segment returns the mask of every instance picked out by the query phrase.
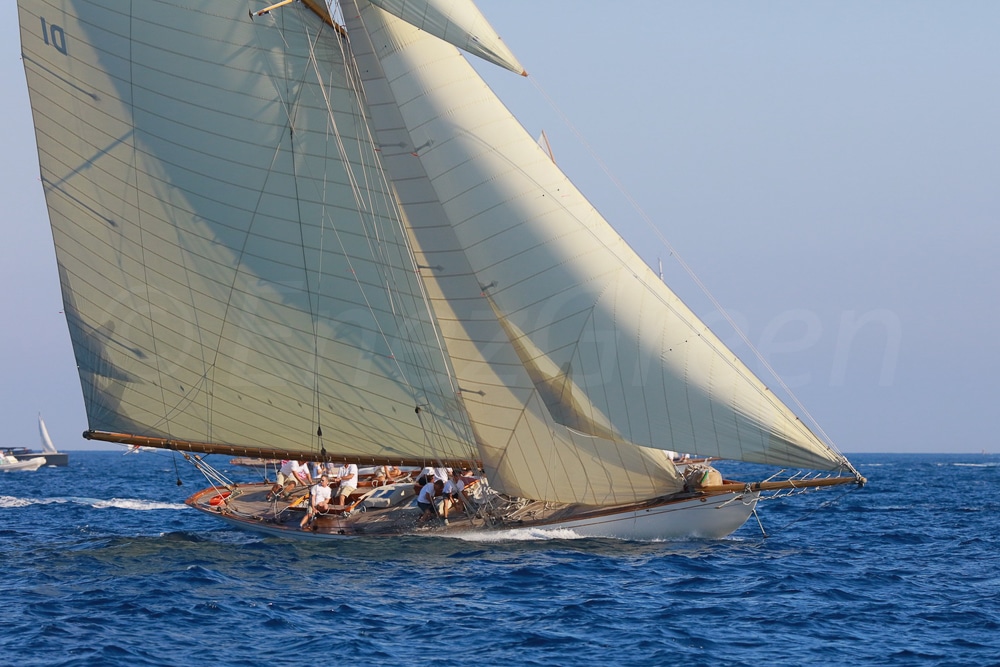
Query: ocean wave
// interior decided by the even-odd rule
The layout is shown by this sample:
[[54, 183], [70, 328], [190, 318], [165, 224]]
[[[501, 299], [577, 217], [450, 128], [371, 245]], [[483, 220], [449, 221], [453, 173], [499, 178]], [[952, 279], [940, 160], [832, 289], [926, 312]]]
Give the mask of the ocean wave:
[[[387, 665], [409, 664], [415, 655], [439, 655], [455, 636], [484, 664], [569, 665], [598, 662], [616, 665], [711, 664], [730, 660], [737, 650], [743, 661], [786, 667], [814, 664], [820, 654], [831, 667], [859, 666], [921, 661], [905, 651], [921, 649], [926, 664], [995, 664], [1000, 647], [995, 600], [1000, 596], [1000, 500], [996, 496], [996, 469], [938, 467], [941, 456], [880, 455], [882, 483], [874, 483], [817, 512], [808, 500], [824, 501], [835, 494], [794, 496], [770, 502], [760, 513], [770, 536], [764, 539], [754, 518], [729, 539], [646, 542], [583, 538], [572, 531], [553, 532], [512, 526], [504, 530], [447, 534], [433, 530], [406, 536], [322, 542], [276, 538], [238, 529], [182, 506], [186, 492], [166, 488], [172, 478], [153, 457], [134, 456], [114, 475], [92, 475], [90, 471], [116, 468], [118, 452], [80, 453], [79, 480], [71, 466], [47, 486], [7, 486], [0, 490], [0, 506], [9, 516], [0, 533], [7, 577], [0, 586], [9, 621], [1, 664], [124, 664], [135, 665], [193, 664], [256, 665], [285, 660], [291, 644], [326, 651], [342, 637], [351, 637], [356, 654]], [[970, 456], [947, 455], [950, 462], [989, 463]]]

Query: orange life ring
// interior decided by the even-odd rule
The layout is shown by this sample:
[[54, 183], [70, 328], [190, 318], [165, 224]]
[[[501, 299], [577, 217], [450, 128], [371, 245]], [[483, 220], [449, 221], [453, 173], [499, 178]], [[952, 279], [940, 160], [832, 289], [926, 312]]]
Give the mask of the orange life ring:
[[223, 503], [231, 494], [227, 491], [219, 494], [213, 497], [209, 501], [210, 506], [217, 506]]

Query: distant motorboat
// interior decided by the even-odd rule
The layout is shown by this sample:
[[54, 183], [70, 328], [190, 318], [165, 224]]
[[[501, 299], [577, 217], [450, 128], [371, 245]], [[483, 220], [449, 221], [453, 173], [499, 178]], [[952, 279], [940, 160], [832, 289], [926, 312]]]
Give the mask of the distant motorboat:
[[[40, 439], [42, 447], [41, 453], [25, 447], [14, 447], [5, 449], [6, 453], [18, 461], [29, 461], [39, 457], [43, 462], [39, 465], [58, 466], [62, 467], [68, 465], [68, 454], [57, 450], [50, 437], [43, 419], [39, 413], [38, 419]], [[37, 468], [27, 468], [33, 470]]]
[[0, 472], [31, 471], [35, 471], [47, 462], [44, 456], [39, 456], [28, 459], [20, 460], [8, 451], [5, 451], [0, 457]]

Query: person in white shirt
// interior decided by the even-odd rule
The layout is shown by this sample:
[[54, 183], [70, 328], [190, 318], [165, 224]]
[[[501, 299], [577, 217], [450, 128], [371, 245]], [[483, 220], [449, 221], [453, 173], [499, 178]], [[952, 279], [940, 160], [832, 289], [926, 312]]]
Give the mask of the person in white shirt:
[[267, 497], [268, 502], [283, 494], [286, 499], [295, 488], [298, 482], [295, 472], [298, 462], [293, 460], [282, 460], [280, 468], [276, 473], [277, 482], [272, 488]]
[[358, 484], [358, 466], [353, 463], [349, 464], [341, 464], [338, 475], [339, 485], [336, 492], [336, 504], [342, 506], [346, 505], [347, 498], [356, 491]]
[[329, 480], [326, 475], [322, 475], [319, 482], [312, 489], [311, 494], [310, 507], [300, 523], [300, 527], [304, 529], [307, 525], [311, 523], [315, 516], [319, 512], [325, 512], [329, 510], [329, 503], [331, 496], [331, 489], [329, 485]]
[[465, 486], [465, 483], [460, 470], [456, 468], [452, 472], [451, 476], [445, 483], [443, 487], [442, 515], [444, 520], [445, 525], [448, 525], [448, 515], [450, 507], [454, 506], [459, 511], [464, 509], [463, 491]]
[[305, 486], [309, 486], [313, 484], [313, 479], [309, 469], [309, 464], [305, 462], [293, 461], [292, 464], [292, 473], [297, 482]]
[[417, 498], [417, 505], [423, 511], [417, 522], [418, 526], [430, 519], [435, 515], [434, 502], [434, 498], [442, 493], [444, 484], [439, 480], [435, 480], [431, 483], [427, 483], [421, 488]]
[[285, 482], [289, 479], [294, 479], [293, 476], [292, 467], [295, 462], [291, 460], [281, 460], [281, 465], [277, 473], [277, 482], [280, 486], [284, 486]]

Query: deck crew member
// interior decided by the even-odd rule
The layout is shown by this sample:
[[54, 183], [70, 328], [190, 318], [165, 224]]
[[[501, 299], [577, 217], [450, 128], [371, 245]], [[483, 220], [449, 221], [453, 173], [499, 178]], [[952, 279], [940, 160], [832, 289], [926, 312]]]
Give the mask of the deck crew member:
[[456, 510], [462, 511], [464, 507], [463, 492], [465, 484], [460, 468], [454, 468], [449, 479], [444, 483], [443, 490], [442, 513], [445, 525], [448, 525], [448, 515], [450, 507], [454, 506]]
[[422, 513], [417, 522], [418, 526], [430, 519], [435, 515], [434, 498], [442, 494], [444, 485], [440, 480], [435, 480], [431, 483], [428, 483], [423, 486], [418, 494], [417, 501], [418, 508], [422, 509]]
[[358, 475], [358, 466], [353, 463], [348, 464], [341, 464], [338, 475], [339, 485], [336, 492], [336, 504], [342, 506], [346, 506], [348, 497], [356, 491], [359, 482]]
[[321, 475], [319, 483], [312, 487], [311, 494], [310, 505], [306, 514], [303, 518], [300, 524], [300, 528], [305, 528], [313, 519], [317, 513], [329, 511], [329, 503], [331, 496], [331, 489], [329, 485], [329, 478], [325, 475]]

